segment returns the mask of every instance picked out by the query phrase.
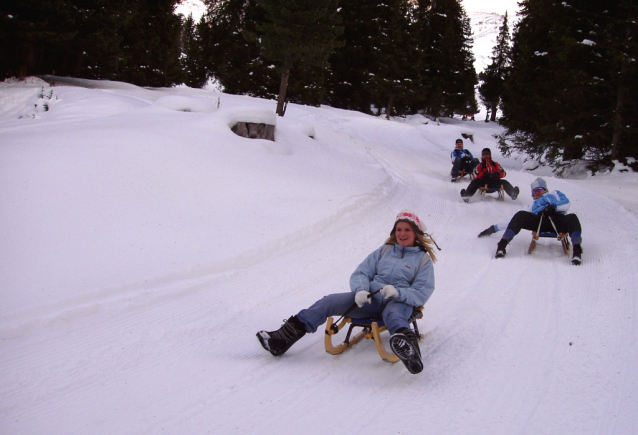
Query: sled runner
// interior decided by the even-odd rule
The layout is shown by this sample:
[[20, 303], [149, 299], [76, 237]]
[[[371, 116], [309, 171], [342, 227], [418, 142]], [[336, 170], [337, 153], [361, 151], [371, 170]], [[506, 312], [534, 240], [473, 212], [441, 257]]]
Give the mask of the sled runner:
[[[387, 330], [383, 320], [375, 318], [356, 319], [345, 317], [339, 322], [335, 323], [333, 317], [328, 317], [326, 325], [325, 336], [325, 347], [327, 352], [333, 355], [342, 353], [363, 339], [374, 339], [377, 350], [383, 360], [394, 363], [400, 360], [395, 354], [386, 350], [380, 336], [381, 333]], [[422, 337], [418, 329], [417, 320], [423, 317], [423, 306], [413, 308], [413, 312], [409, 319], [409, 323], [411, 323], [416, 336], [419, 341]], [[332, 342], [332, 336], [336, 334], [348, 324], [350, 324], [345, 339], [341, 344], [334, 346]], [[352, 336], [353, 331], [355, 327], [363, 328], [356, 335]]]
[[497, 188], [493, 187], [488, 187], [488, 183], [483, 186], [479, 188], [482, 197], [484, 198], [487, 193], [498, 193], [498, 199], [500, 200], [504, 200], [505, 198], [505, 194], [504, 189], [502, 185], [501, 186]]
[[464, 170], [460, 170], [458, 176], [456, 177], [452, 177], [452, 182], [457, 182], [461, 180], [467, 175], [468, 175], [466, 171]]
[[[564, 233], [559, 233], [553, 221], [550, 216], [544, 216], [544, 214], [541, 214], [541, 218], [539, 222], [538, 230], [532, 233], [532, 240], [529, 247], [528, 252], [530, 255], [536, 247], [536, 241], [541, 237], [551, 238], [555, 238], [561, 242], [564, 252], [569, 255], [570, 249], [570, 244], [568, 234]], [[554, 232], [541, 232], [540, 230], [543, 218], [547, 218], [551, 222]]]

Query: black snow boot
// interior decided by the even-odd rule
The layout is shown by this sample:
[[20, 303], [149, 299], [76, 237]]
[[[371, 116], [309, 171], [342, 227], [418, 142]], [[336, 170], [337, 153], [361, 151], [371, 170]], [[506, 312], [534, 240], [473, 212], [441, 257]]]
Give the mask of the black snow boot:
[[402, 328], [390, 337], [389, 344], [392, 350], [402, 361], [410, 373], [417, 374], [423, 370], [423, 365], [418, 341], [414, 332], [408, 328]]
[[286, 320], [284, 323], [278, 330], [269, 332], [261, 330], [256, 334], [262, 346], [274, 356], [282, 356], [292, 345], [306, 334], [305, 326], [295, 315]]
[[572, 248], [572, 264], [575, 265], [580, 265], [582, 262], [582, 249], [580, 244], [574, 244]]
[[488, 228], [480, 233], [479, 232], [478, 238], [488, 236], [497, 232], [494, 226], [495, 225], [493, 225]]
[[466, 191], [466, 189], [462, 189], [460, 192], [460, 194], [464, 202], [469, 202], [469, 196], [467, 196]]
[[504, 239], [502, 239], [498, 242], [497, 246], [497, 250], [496, 253], [495, 258], [501, 258], [505, 257], [506, 253], [506, 247], [508, 243], [508, 241]]
[[520, 192], [519, 187], [517, 186], [515, 187], [514, 188], [512, 196], [511, 194], [511, 199], [514, 200], [516, 200]]

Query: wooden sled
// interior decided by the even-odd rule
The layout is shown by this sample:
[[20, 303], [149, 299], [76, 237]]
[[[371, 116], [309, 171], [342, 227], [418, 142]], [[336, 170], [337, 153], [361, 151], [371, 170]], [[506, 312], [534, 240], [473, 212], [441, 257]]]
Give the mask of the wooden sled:
[[[325, 336], [325, 347], [327, 352], [333, 355], [342, 353], [353, 346], [364, 338], [369, 339], [374, 339], [377, 350], [382, 359], [385, 361], [393, 363], [401, 360], [395, 354], [386, 350], [381, 338], [380, 334], [388, 329], [381, 319], [370, 318], [362, 319], [355, 319], [348, 317], [344, 317], [338, 324], [334, 324], [333, 317], [328, 317], [326, 325]], [[422, 337], [418, 329], [417, 320], [423, 318], [423, 306], [415, 307], [409, 321], [412, 325], [417, 338], [419, 341]], [[341, 344], [334, 346], [332, 342], [332, 336], [336, 334], [348, 324], [350, 324], [345, 339]], [[363, 328], [356, 335], [352, 336], [353, 331], [355, 327]]]
[[[570, 244], [568, 234], [564, 233], [559, 233], [556, 226], [550, 216], [546, 216], [541, 212], [538, 228], [536, 232], [532, 232], [532, 240], [529, 247], [528, 252], [530, 255], [536, 247], [536, 241], [541, 237], [555, 238], [561, 242], [564, 252], [569, 255], [570, 249]], [[548, 219], [550, 222], [555, 232], [541, 232], [540, 230], [542, 225], [543, 219]]]
[[500, 188], [489, 188], [487, 182], [484, 186], [480, 187], [479, 188], [482, 198], [484, 198], [487, 193], [498, 193], [498, 199], [504, 201], [505, 197], [505, 194], [503, 186], [501, 184]]
[[544, 232], [539, 233], [535, 232], [532, 232], [532, 240], [529, 247], [528, 252], [530, 255], [536, 247], [536, 242], [540, 237], [551, 238], [555, 238], [561, 242], [564, 252], [569, 255], [571, 245], [569, 241], [568, 234], [564, 233]]
[[453, 178], [452, 181], [453, 182], [457, 182], [462, 180], [465, 176], [470, 175], [464, 170], [460, 170], [458, 176]]

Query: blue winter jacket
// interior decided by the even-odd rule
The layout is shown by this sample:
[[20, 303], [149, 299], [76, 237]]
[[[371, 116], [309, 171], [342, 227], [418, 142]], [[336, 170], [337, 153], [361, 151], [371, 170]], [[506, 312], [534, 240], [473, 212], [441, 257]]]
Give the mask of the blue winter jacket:
[[[351, 292], [356, 292], [362, 290], [373, 292], [378, 290], [389, 284], [393, 285], [398, 291], [397, 301], [413, 306], [422, 306], [430, 297], [434, 290], [435, 285], [433, 263], [429, 258], [429, 254], [418, 247], [403, 247], [397, 244], [381, 255], [384, 245], [373, 252], [358, 266], [351, 276], [350, 281]], [[428, 256], [428, 261], [419, 269], [423, 255]], [[371, 296], [379, 302], [384, 298], [378, 293]]]
[[[556, 190], [551, 192], [547, 192], [542, 196], [529, 204], [527, 211], [538, 214], [548, 205], [552, 204], [556, 205], [556, 211], [564, 214], [570, 209], [570, 202], [566, 195], [560, 191]], [[498, 232], [506, 229], [509, 223], [509, 220], [504, 221], [494, 225], [494, 229]]]
[[539, 214], [547, 205], [553, 204], [556, 206], [556, 210], [563, 213], [569, 210], [570, 203], [566, 195], [561, 192], [557, 190], [550, 192], [546, 192], [543, 196], [533, 201], [528, 208], [528, 210], [535, 214]]
[[473, 156], [469, 150], [455, 148], [451, 153], [451, 160], [453, 165], [454, 163], [456, 158], [461, 158], [461, 160], [464, 156], [468, 156], [472, 161], [473, 157]]

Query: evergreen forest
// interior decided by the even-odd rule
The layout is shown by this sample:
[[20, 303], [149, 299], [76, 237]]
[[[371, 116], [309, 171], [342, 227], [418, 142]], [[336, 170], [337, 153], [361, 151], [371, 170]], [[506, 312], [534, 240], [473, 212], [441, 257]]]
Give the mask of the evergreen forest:
[[430, 116], [447, 116], [478, 113], [477, 95], [488, 110], [490, 120], [506, 127], [499, 140], [502, 153], [523, 153], [553, 166], [558, 173], [581, 161], [595, 170], [614, 161], [638, 157], [638, 85], [637, 5], [634, 0], [605, 1], [581, 0], [522, 0], [517, 17], [505, 16], [488, 66], [479, 74], [474, 70], [473, 41], [469, 18], [458, 0], [205, 0], [206, 12], [199, 22], [175, 13], [176, 0], [4, 0], [0, 6], [0, 78], [51, 75], [123, 81], [146, 87], [186, 86], [201, 87], [213, 79], [224, 92], [276, 99], [278, 115], [284, 116], [287, 103], [326, 105], [389, 117], [420, 113]]

